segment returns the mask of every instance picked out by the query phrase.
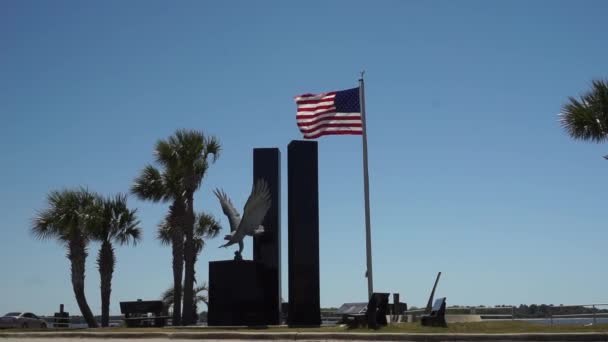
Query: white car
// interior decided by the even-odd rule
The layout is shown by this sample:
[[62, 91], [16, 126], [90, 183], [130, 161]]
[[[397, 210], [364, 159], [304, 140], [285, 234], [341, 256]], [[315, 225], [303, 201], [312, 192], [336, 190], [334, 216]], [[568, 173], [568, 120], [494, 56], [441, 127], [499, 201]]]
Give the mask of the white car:
[[38, 317], [32, 313], [26, 312], [9, 312], [0, 318], [0, 328], [47, 328], [47, 323], [42, 319]]

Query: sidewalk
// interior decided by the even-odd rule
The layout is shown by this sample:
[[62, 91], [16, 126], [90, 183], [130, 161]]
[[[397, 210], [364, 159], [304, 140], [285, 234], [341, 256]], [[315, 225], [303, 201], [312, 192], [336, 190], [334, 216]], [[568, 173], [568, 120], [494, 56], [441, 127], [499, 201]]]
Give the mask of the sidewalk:
[[82, 332], [20, 332], [0, 333], [0, 341], [14, 340], [25, 341], [34, 341], [64, 339], [77, 339], [81, 341], [93, 341], [101, 339], [111, 339], [116, 342], [120, 340], [141, 339], [149, 339], [173, 341], [180, 340], [218, 340], [225, 341], [260, 340], [283, 341], [411, 341], [554, 341], [608, 341], [608, 333], [540, 333], [508, 334], [424, 334], [402, 333], [350, 333], [296, 332], [277, 333], [265, 332], [137, 332]]

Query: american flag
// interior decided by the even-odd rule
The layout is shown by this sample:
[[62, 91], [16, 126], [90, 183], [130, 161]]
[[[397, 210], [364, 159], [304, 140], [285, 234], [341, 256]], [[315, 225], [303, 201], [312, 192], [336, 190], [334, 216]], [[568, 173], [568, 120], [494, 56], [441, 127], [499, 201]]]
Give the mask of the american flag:
[[362, 120], [360, 107], [359, 88], [347, 89], [349, 90], [336, 91], [319, 94], [306, 94], [294, 97], [297, 104], [297, 115], [296, 113], [297, 124], [305, 139], [314, 139], [326, 135], [362, 135]]

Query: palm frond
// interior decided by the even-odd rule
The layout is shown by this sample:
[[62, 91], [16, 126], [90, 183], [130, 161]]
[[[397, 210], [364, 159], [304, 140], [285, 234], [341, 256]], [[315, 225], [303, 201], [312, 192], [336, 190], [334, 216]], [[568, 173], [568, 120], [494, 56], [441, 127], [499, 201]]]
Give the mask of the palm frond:
[[167, 308], [173, 305], [174, 301], [174, 288], [172, 287], [170, 287], [161, 294], [161, 300]]
[[155, 151], [155, 155], [157, 163], [158, 163], [166, 168], [175, 166], [177, 162], [178, 158], [177, 152], [169, 142], [164, 140], [160, 140], [156, 142]]
[[119, 193], [112, 197], [102, 198], [97, 199], [96, 214], [92, 216], [93, 220], [88, 229], [92, 237], [99, 241], [113, 241], [121, 245], [136, 244], [141, 240], [142, 234], [142, 230], [139, 226], [140, 222], [137, 216], [137, 209], [129, 209], [128, 207], [126, 194]]
[[80, 188], [76, 190], [67, 190], [51, 191], [47, 196], [47, 208], [37, 212], [36, 216], [33, 218], [30, 231], [37, 239], [46, 239], [55, 238], [62, 242], [66, 242], [72, 239], [77, 238], [86, 240], [87, 235], [84, 229], [86, 225], [90, 223], [94, 216], [94, 211], [92, 208], [96, 200], [96, 194], [90, 192], [84, 188]]
[[200, 254], [203, 250], [205, 245], [205, 241], [202, 239], [198, 237], [194, 237], [196, 238], [193, 238], [194, 249], [195, 249], [197, 254]]
[[165, 186], [165, 200], [174, 199], [172, 200], [183, 198], [185, 195], [185, 191], [182, 177], [178, 169], [174, 168], [169, 168], [164, 171], [162, 175], [163, 182]]
[[195, 230], [195, 234], [203, 239], [214, 238], [218, 236], [222, 228], [218, 220], [212, 215], [208, 213], [203, 212], [198, 214], [197, 213]]
[[167, 190], [163, 181], [163, 177], [158, 169], [151, 165], [147, 165], [136, 179], [131, 187], [131, 193], [135, 195], [142, 200], [149, 200], [154, 202], [158, 202], [165, 199], [166, 191]]
[[158, 226], [156, 238], [160, 241], [162, 245], [166, 246], [170, 246], [172, 243], [172, 232], [171, 227], [167, 221], [167, 219], [164, 219]]
[[570, 97], [568, 101], [562, 108], [559, 120], [562, 126], [572, 138], [579, 140], [585, 140], [600, 143], [608, 140], [608, 83], [600, 80], [596, 80], [592, 82], [592, 88], [587, 92], [578, 98]]
[[64, 231], [64, 227], [58, 221], [54, 211], [51, 208], [39, 211], [38, 211], [35, 217], [33, 218], [31, 226], [31, 232], [35, 238], [42, 240], [57, 238], [63, 241]]
[[221, 151], [221, 146], [217, 137], [213, 136], [206, 138], [205, 140], [205, 150], [204, 159], [208, 159], [208, 155], [213, 155], [212, 162], [216, 162], [220, 155]]
[[[208, 287], [206, 283], [203, 283], [202, 285], [195, 287], [193, 292], [194, 294], [195, 303], [199, 302], [208, 303], [208, 296], [203, 292], [208, 292]], [[170, 287], [164, 291], [161, 295], [161, 300], [167, 308], [174, 304], [174, 288]]]

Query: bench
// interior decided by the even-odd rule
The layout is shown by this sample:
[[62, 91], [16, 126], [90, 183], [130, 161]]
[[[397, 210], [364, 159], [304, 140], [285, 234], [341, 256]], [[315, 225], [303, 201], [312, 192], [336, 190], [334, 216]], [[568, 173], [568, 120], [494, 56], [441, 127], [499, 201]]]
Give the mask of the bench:
[[366, 325], [370, 328], [375, 329], [388, 324], [386, 316], [388, 313], [388, 305], [389, 293], [373, 293], [369, 301], [366, 306], [360, 305], [357, 308], [357, 303], [352, 303], [349, 311], [342, 308], [337, 312], [342, 315], [342, 321], [350, 327], [353, 328]]
[[124, 321], [126, 327], [162, 327], [166, 325], [166, 322], [169, 317], [165, 312], [163, 301], [153, 300], [155, 301], [148, 301], [136, 300], [138, 301], [120, 302], [121, 313], [125, 316]]
[[444, 297], [442, 298], [438, 298], [433, 305], [430, 314], [422, 316], [421, 321], [422, 326], [433, 326], [448, 327], [445, 319], [446, 303], [446, 298]]

